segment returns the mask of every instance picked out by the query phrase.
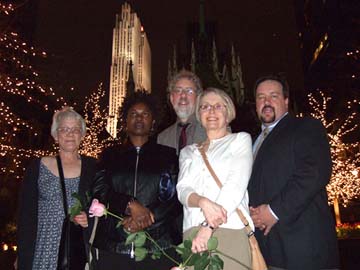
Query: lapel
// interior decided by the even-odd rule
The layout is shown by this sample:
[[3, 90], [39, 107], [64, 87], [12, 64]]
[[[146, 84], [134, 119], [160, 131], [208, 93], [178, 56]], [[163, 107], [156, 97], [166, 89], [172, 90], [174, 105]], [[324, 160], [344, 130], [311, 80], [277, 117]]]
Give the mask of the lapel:
[[253, 167], [254, 169], [258, 167], [262, 160], [269, 152], [268, 150], [272, 147], [277, 147], [274, 143], [274, 142], [278, 136], [280, 136], [287, 127], [289, 123], [293, 118], [291, 115], [288, 114], [282, 118], [279, 122], [271, 131], [267, 136], [263, 143], [258, 151], [256, 158], [254, 161]]
[[169, 145], [173, 145], [176, 150], [176, 151], [178, 155], [178, 143], [177, 132], [177, 128], [178, 122], [176, 122], [171, 128], [169, 134], [168, 139], [169, 137]]

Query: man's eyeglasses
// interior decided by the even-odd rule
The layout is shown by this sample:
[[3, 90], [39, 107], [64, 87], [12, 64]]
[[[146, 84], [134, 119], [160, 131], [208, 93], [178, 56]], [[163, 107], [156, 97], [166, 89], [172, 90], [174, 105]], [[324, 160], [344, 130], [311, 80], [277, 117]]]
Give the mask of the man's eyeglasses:
[[56, 129], [58, 130], [57, 131], [62, 134], [67, 134], [71, 133], [76, 134], [80, 134], [82, 133], [82, 129], [79, 127], [60, 127]]
[[177, 95], [180, 95], [184, 93], [185, 94], [189, 96], [194, 95], [196, 91], [192, 88], [191, 87], [185, 88], [179, 87], [175, 87], [171, 92]]
[[212, 110], [217, 111], [223, 111], [226, 107], [225, 105], [218, 103], [214, 105], [207, 104], [203, 104], [199, 106], [199, 110], [202, 112], [208, 112]]

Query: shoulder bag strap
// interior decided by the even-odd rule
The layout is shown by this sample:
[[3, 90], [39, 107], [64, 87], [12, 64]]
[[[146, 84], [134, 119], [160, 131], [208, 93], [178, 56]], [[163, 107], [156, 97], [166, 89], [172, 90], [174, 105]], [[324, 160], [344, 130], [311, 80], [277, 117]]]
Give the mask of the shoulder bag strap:
[[[222, 184], [221, 182], [214, 171], [209, 162], [206, 155], [202, 144], [198, 144], [197, 146], [200, 153], [202, 157], [204, 162], [213, 178], [220, 189], [221, 189], [223, 185]], [[245, 227], [249, 235], [254, 233], [249, 225], [249, 223], [246, 218], [243, 214], [239, 208], [237, 208], [236, 211], [238, 215]]]
[[63, 169], [60, 156], [56, 156], [57, 164], [59, 173], [59, 177], [62, 190], [63, 199], [63, 203], [65, 216], [67, 216], [68, 212], [67, 208], [68, 208], [67, 204], [66, 191], [64, 177]]

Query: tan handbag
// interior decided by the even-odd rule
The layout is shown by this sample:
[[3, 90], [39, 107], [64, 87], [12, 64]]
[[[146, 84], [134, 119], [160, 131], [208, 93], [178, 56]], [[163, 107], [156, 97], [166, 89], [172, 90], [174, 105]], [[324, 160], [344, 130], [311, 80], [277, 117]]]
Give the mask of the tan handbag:
[[[253, 231], [250, 226], [249, 223], [246, 218], [243, 214], [240, 209], [237, 208], [236, 211], [245, 227], [247, 232], [251, 252], [252, 260], [252, 269], [255, 270], [267, 270], [268, 268], [266, 264], [260, 249], [256, 238]], [[198, 145], [198, 149], [210, 173], [214, 179], [217, 184], [219, 188], [222, 188], [222, 184], [214, 171], [211, 166], [204, 151], [203, 145]]]

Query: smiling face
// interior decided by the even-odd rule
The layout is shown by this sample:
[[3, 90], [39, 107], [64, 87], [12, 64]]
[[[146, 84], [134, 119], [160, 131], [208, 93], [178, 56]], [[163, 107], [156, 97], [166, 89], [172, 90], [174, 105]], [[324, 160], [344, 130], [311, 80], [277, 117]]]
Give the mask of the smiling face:
[[196, 87], [194, 83], [186, 78], [181, 78], [183, 79], [178, 80], [170, 93], [170, 101], [177, 115], [182, 122], [186, 122], [189, 117], [193, 114], [195, 110], [196, 92]]
[[209, 93], [203, 96], [200, 101], [199, 111], [200, 113], [200, 121], [202, 125], [206, 130], [207, 132], [211, 131], [226, 132], [227, 127], [228, 123], [228, 119], [226, 107], [225, 102], [222, 97], [213, 92], [209, 92]]
[[282, 86], [279, 82], [272, 80], [266, 80], [259, 84], [256, 90], [256, 110], [259, 118], [264, 125], [269, 125], [275, 122], [281, 118], [288, 110], [288, 98], [285, 98], [283, 93]]
[[151, 129], [154, 123], [152, 114], [150, 109], [146, 104], [142, 103], [135, 103], [128, 111], [126, 120], [127, 132], [130, 138], [134, 136], [142, 137], [146, 138], [149, 137], [150, 133], [151, 133]]
[[55, 139], [58, 142], [60, 150], [64, 152], [73, 152], [78, 150], [80, 145], [80, 143], [83, 137], [82, 134], [81, 124], [79, 120], [69, 117], [71, 118], [65, 118], [60, 121], [56, 132]]

